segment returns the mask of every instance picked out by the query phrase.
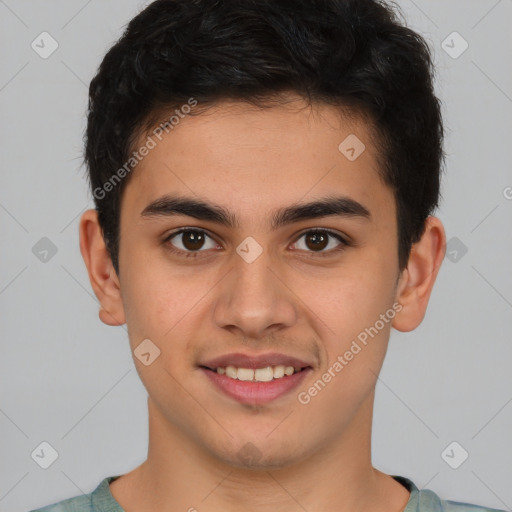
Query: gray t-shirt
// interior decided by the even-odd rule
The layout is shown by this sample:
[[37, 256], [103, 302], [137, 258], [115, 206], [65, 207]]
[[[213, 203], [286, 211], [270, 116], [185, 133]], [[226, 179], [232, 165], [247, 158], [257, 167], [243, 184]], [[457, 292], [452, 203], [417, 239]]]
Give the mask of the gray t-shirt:
[[[506, 512], [501, 509], [494, 509], [467, 503], [441, 499], [437, 494], [430, 490], [426, 489], [419, 490], [415, 484], [407, 478], [400, 476], [390, 475], [396, 480], [404, 486], [411, 494], [407, 504], [403, 512]], [[110, 476], [101, 481], [97, 488], [90, 493], [67, 499], [51, 505], [29, 512], [124, 512], [119, 503], [115, 500], [110, 491], [109, 484], [120, 476]]]

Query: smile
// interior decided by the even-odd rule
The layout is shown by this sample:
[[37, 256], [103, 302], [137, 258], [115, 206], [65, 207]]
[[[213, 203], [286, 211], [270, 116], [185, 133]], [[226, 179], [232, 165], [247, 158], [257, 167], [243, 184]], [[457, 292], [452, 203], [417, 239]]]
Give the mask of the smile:
[[218, 391], [241, 403], [255, 405], [267, 403], [289, 393], [299, 386], [307, 375], [312, 371], [312, 367], [300, 368], [279, 365], [274, 367], [269, 366], [262, 368], [253, 369], [230, 366], [213, 369], [201, 367], [203, 373]]

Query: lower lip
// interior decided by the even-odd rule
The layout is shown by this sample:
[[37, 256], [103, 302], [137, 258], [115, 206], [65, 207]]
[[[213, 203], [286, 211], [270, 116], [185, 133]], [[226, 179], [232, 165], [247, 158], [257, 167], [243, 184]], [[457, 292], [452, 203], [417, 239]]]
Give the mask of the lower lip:
[[219, 374], [215, 371], [201, 368], [204, 374], [222, 391], [227, 395], [241, 403], [255, 405], [267, 403], [290, 392], [299, 386], [312, 369], [309, 367], [292, 375], [266, 382], [244, 381], [232, 379], [224, 375]]

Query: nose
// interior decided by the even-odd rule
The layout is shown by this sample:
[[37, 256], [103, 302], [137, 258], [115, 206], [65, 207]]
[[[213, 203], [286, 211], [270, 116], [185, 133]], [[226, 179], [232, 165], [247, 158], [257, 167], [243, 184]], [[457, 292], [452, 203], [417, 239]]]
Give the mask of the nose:
[[214, 320], [217, 326], [253, 339], [260, 339], [277, 330], [292, 326], [297, 320], [297, 309], [294, 302], [294, 295], [287, 283], [286, 272], [273, 262], [265, 250], [257, 259], [249, 263], [237, 254], [233, 258], [233, 268], [219, 284], [214, 311]]

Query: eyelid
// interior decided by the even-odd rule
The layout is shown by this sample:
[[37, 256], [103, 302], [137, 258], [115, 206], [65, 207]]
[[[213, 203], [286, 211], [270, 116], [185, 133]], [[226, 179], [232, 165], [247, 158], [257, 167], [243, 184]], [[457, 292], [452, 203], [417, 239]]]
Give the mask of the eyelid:
[[209, 231], [204, 229], [205, 228], [200, 228], [192, 226], [186, 226], [176, 229], [177, 230], [171, 232], [164, 235], [164, 242], [175, 236], [179, 234], [182, 234], [183, 232], [194, 231], [198, 232], [202, 234], [205, 234], [211, 238], [215, 238], [214, 237]]
[[346, 236], [336, 231], [329, 228], [313, 227], [315, 228], [307, 228], [298, 234], [295, 240], [297, 241], [299, 238], [306, 234], [313, 233], [326, 233], [346, 244], [349, 245], [353, 242]]

